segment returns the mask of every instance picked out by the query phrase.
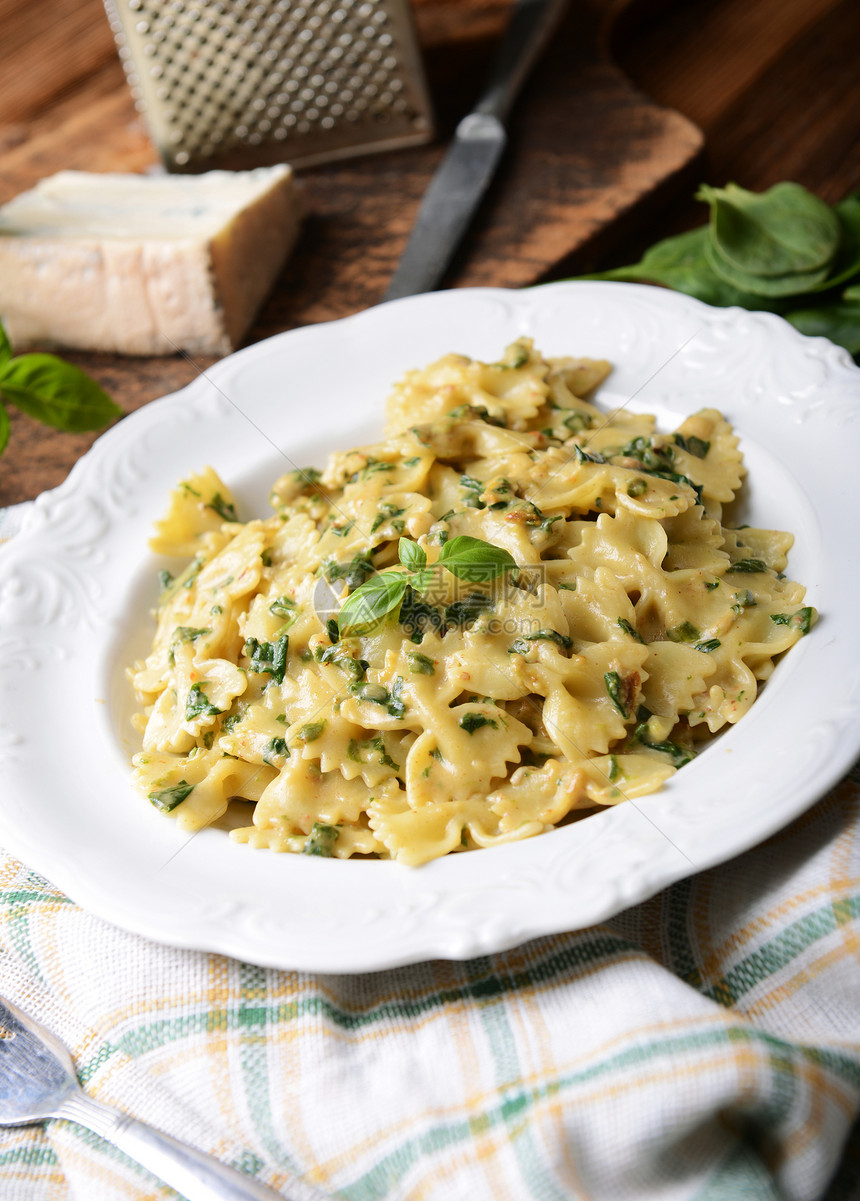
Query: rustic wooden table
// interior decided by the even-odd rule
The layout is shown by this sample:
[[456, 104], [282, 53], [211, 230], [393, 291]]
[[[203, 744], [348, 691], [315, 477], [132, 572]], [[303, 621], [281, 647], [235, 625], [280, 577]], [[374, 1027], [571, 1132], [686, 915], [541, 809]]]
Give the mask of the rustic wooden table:
[[[700, 180], [762, 188], [782, 179], [795, 179], [832, 202], [860, 184], [860, 4], [848, 0], [575, 0], [561, 32], [529, 82], [513, 117], [509, 156], [446, 285], [490, 284], [515, 286], [630, 261], [652, 240], [703, 220], [704, 210], [691, 197]], [[440, 133], [435, 144], [302, 171], [300, 177], [309, 213], [299, 246], [249, 335], [250, 342], [293, 327], [347, 315], [379, 300], [407, 237], [419, 200], [455, 123], [477, 97], [511, 0], [412, 0]], [[100, 0], [0, 0], [0, 39], [4, 63], [0, 94], [0, 203], [58, 169], [145, 170], [157, 159], [130, 98]], [[27, 499], [61, 482], [95, 436], [61, 435], [14, 413], [12, 438], [0, 464], [0, 506]], [[67, 356], [92, 373], [128, 412], [188, 382], [210, 363], [181, 357], [146, 359], [81, 354]]]

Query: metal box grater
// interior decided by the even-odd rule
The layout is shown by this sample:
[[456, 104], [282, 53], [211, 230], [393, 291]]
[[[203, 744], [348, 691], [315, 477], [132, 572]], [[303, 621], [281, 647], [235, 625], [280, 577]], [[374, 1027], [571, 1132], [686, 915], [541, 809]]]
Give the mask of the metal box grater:
[[217, 168], [238, 169], [284, 161], [308, 165], [370, 152], [427, 142], [433, 135], [431, 111], [408, 0], [104, 0], [132, 94], [168, 172], [195, 172]]

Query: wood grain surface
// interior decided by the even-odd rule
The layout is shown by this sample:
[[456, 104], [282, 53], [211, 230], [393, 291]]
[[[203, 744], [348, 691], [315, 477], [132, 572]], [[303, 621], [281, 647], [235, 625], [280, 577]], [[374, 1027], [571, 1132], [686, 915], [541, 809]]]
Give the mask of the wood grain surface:
[[[528, 83], [511, 119], [509, 153], [445, 284], [517, 286], [629, 261], [654, 239], [702, 220], [705, 214], [691, 198], [699, 180], [758, 188], [793, 178], [832, 201], [860, 185], [860, 7], [855, 0], [636, 0], [577, 0]], [[413, 0], [414, 13], [438, 120], [439, 138], [430, 145], [302, 171], [301, 184], [309, 213], [300, 244], [247, 339], [252, 342], [285, 329], [347, 315], [378, 301], [403, 247], [421, 197], [456, 123], [480, 94], [511, 0]], [[7, 65], [0, 89], [0, 203], [60, 168], [143, 171], [155, 165], [154, 153], [130, 98], [99, 0], [0, 0], [0, 40]], [[26, 499], [60, 482], [95, 436], [60, 435], [15, 414], [10, 444], [0, 463], [0, 505]], [[187, 383], [212, 360], [68, 354], [97, 377], [127, 412]]]

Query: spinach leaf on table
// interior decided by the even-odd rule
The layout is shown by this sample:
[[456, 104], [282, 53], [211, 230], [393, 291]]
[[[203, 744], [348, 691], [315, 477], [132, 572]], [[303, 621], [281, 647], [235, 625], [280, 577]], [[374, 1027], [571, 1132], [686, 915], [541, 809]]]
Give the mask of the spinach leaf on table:
[[785, 318], [802, 333], [811, 336], [824, 336], [847, 350], [860, 362], [860, 299], [852, 302], [845, 301], [832, 304], [794, 310], [786, 313]]
[[696, 197], [709, 205], [708, 224], [662, 240], [647, 249], [638, 263], [580, 277], [585, 279], [630, 280], [660, 284], [719, 307], [735, 306], [781, 314], [804, 334], [826, 336], [849, 351], [860, 363], [860, 193], [852, 193], [831, 207], [799, 185], [783, 182], [758, 195], [732, 184], [722, 189], [702, 185]]
[[722, 189], [703, 184], [696, 196], [710, 206], [711, 244], [719, 262], [746, 276], [769, 278], [800, 275], [828, 268], [838, 248], [840, 240], [840, 222], [832, 208], [796, 183], [786, 182], [777, 184], [764, 193], [754, 193], [731, 183]]
[[37, 421], [62, 431], [77, 433], [101, 428], [123, 414], [121, 410], [92, 378], [79, 368], [54, 355], [41, 353], [32, 353], [14, 356], [8, 337], [0, 322], [0, 455], [8, 444], [10, 425], [6, 404], [10, 404]]
[[707, 260], [706, 249], [708, 238], [708, 227], [701, 227], [664, 239], [648, 249], [638, 263], [581, 277], [586, 279], [607, 280], [628, 280], [662, 284], [718, 307], [773, 307], [754, 303], [759, 299], [732, 286], [714, 272]]

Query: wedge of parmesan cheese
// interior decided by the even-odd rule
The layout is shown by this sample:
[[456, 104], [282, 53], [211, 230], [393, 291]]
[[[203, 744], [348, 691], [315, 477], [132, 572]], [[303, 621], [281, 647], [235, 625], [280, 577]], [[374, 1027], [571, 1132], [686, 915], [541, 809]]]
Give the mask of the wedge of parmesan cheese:
[[0, 317], [16, 350], [36, 345], [150, 355], [184, 352], [220, 356], [236, 348], [276, 279], [295, 240], [301, 217], [291, 168], [281, 165], [242, 172], [213, 171], [199, 176], [151, 176], [64, 171], [46, 179], [0, 209]]

